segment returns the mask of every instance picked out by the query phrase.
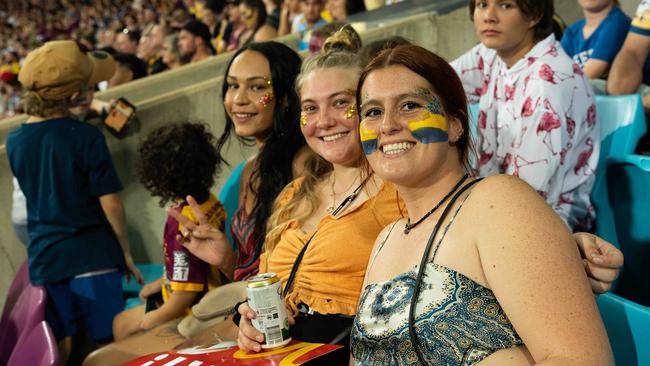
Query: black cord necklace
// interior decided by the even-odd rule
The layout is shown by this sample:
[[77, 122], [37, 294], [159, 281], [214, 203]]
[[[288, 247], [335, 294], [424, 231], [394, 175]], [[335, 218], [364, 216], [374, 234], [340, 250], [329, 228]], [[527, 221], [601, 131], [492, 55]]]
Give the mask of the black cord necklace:
[[410, 219], [411, 218], [407, 218], [407, 223], [405, 224], [404, 233], [407, 236], [411, 230], [421, 223], [437, 210], [462, 184], [467, 178], [469, 174], [464, 174], [463, 176], [447, 194], [430, 210], [423, 216], [418, 220], [415, 223], [411, 224]]
[[372, 177], [373, 173], [372, 173], [365, 178], [353, 192], [349, 195], [334, 209], [330, 212], [327, 212], [333, 216], [337, 216], [341, 212], [351, 203], [355, 200], [358, 195], [369, 179]]

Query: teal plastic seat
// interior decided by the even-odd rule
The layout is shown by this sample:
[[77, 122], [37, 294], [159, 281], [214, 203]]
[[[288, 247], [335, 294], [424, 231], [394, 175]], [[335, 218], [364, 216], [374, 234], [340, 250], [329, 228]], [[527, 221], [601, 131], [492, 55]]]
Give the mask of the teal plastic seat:
[[232, 234], [230, 228], [230, 224], [234, 213], [239, 205], [239, 201], [240, 181], [244, 166], [245, 166], [245, 161], [241, 161], [235, 168], [224, 184], [219, 194], [218, 198], [222, 204], [223, 204], [227, 214], [227, 218], [225, 228], [227, 238], [232, 248], [236, 251], [237, 249], [232, 238]]
[[[616, 292], [626, 298], [646, 306], [650, 305], [650, 156], [631, 155], [620, 157], [612, 157], [608, 159], [607, 181], [609, 188], [609, 198], [612, 209], [617, 237], [619, 241], [620, 248], [624, 255], [625, 261], [621, 275], [616, 287]], [[650, 327], [648, 331], [650, 335]]]
[[[478, 121], [478, 117], [480, 109], [478, 103], [473, 104], [468, 104], [469, 133], [470, 139], [473, 147], [477, 148]], [[476, 161], [475, 160], [477, 157], [470, 153], [469, 158], [469, 162], [470, 166], [475, 166]]]
[[[159, 278], [163, 275], [163, 264], [136, 264], [137, 267], [143, 275], [145, 283], [153, 282]], [[122, 289], [126, 297], [135, 296], [137, 297], [143, 285], [138, 284], [132, 276], [129, 282], [127, 282], [125, 277], [123, 277]]]
[[596, 234], [614, 244], [620, 247], [614, 224], [613, 214], [609, 203], [607, 182], [605, 178], [607, 158], [612, 157], [633, 154], [640, 139], [646, 131], [646, 122], [641, 97], [637, 94], [632, 95], [614, 96], [596, 96], [596, 106], [598, 122], [600, 127], [601, 140], [599, 160], [596, 178], [591, 196], [592, 202], [596, 210]]
[[650, 365], [650, 309], [611, 293], [608, 293], [598, 296], [597, 303], [608, 334], [609, 339], [614, 355], [616, 365], [634, 366], [637, 365], [641, 366]]

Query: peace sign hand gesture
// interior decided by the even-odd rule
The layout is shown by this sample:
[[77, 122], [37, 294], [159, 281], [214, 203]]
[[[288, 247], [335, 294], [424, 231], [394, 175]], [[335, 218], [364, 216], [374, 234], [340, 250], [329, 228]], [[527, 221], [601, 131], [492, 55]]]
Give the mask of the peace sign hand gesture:
[[197, 219], [197, 223], [193, 222], [176, 210], [171, 208], [167, 208], [166, 212], [180, 223], [184, 228], [180, 234], [176, 238], [177, 241], [185, 246], [192, 254], [206, 262], [217, 267], [229, 276], [232, 274], [234, 263], [234, 253], [230, 246], [224, 233], [217, 228], [209, 224], [207, 217], [201, 210], [199, 205], [192, 196], [187, 196], [186, 200], [192, 209], [194, 214]]

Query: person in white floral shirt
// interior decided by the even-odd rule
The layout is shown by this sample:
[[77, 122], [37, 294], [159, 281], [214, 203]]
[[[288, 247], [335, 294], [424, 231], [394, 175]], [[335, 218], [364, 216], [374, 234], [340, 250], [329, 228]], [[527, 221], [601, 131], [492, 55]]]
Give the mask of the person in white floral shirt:
[[477, 0], [470, 4], [470, 12], [481, 43], [451, 63], [462, 81], [470, 103], [479, 103], [477, 153], [475, 167], [479, 175], [484, 176], [504, 173], [520, 177], [537, 190], [573, 230], [589, 228], [595, 216], [590, 199], [598, 162], [600, 140], [593, 91], [582, 71], [562, 49], [552, 33], [553, 0]]

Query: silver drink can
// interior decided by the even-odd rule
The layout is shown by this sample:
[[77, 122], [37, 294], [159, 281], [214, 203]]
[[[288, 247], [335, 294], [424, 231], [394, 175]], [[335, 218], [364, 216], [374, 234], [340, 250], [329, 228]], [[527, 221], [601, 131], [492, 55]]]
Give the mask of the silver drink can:
[[250, 306], [257, 314], [256, 319], [252, 319], [253, 326], [265, 335], [265, 343], [262, 344], [262, 348], [273, 348], [283, 346], [289, 343], [291, 340], [287, 313], [285, 305], [281, 295], [282, 290], [280, 281], [278, 277], [275, 273], [265, 273], [254, 276], [248, 279], [247, 288], [248, 301]]

